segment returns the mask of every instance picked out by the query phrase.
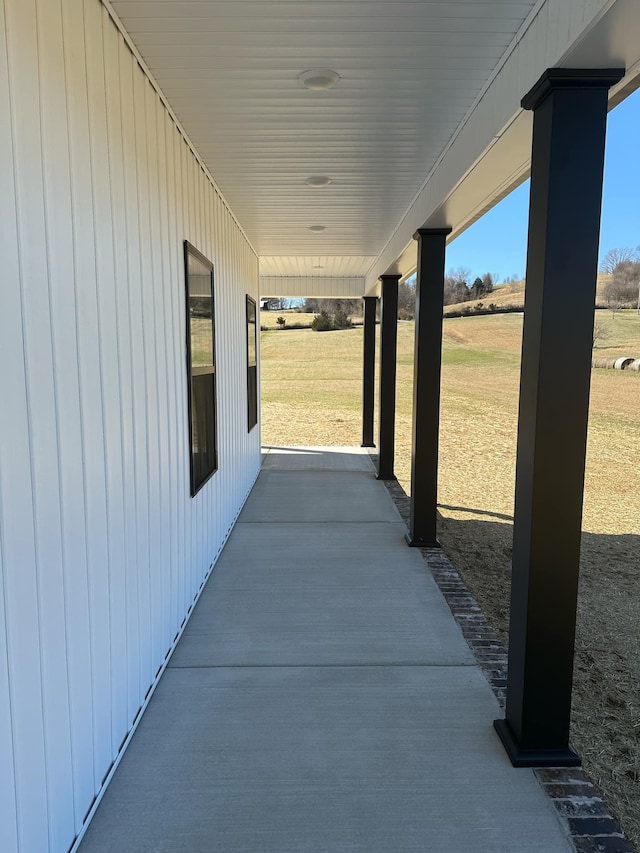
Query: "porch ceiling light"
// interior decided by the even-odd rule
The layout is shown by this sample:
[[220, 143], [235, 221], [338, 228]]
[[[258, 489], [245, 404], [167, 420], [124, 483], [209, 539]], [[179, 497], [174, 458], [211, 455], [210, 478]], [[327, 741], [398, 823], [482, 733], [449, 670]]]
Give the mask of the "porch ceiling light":
[[305, 181], [305, 183], [313, 187], [325, 187], [331, 183], [331, 179], [327, 176], [315, 175], [308, 177]]
[[311, 90], [318, 91], [331, 89], [341, 79], [338, 73], [329, 69], [311, 69], [305, 71], [300, 74], [298, 79], [301, 81], [302, 85]]
[[309, 230], [313, 232], [322, 232], [326, 230], [326, 226], [322, 225], [311, 225], [310, 227], [309, 225]]
[[319, 265], [314, 265], [313, 269], [321, 269], [325, 268], [325, 266], [321, 264], [317, 264]]

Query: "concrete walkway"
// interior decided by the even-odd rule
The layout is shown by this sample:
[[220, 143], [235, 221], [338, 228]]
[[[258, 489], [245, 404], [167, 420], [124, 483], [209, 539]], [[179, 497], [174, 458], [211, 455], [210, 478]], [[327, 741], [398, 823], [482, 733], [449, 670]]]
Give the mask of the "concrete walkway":
[[368, 455], [358, 449], [272, 449], [265, 458], [262, 472], [83, 842], [82, 852], [185, 851], [227, 853], [458, 853], [542, 853], [572, 850], [552, 806], [529, 769], [513, 770], [491, 726], [500, 710], [422, 558], [403, 542], [404, 526], [383, 484], [376, 481]]

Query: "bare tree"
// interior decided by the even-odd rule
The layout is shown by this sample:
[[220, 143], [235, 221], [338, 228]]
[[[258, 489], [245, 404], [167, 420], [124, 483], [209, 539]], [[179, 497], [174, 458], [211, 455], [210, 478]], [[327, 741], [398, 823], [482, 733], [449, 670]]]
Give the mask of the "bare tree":
[[603, 273], [612, 274], [619, 265], [639, 260], [640, 251], [640, 247], [634, 249], [626, 248], [612, 248], [603, 257], [600, 264], [600, 271]]
[[622, 308], [640, 304], [640, 261], [625, 260], [618, 263], [612, 271], [610, 280], [606, 284], [604, 288], [604, 295], [607, 303], [613, 312]]
[[468, 286], [463, 282], [457, 281], [453, 278], [446, 275], [444, 283], [444, 304], [447, 305], [456, 304], [461, 302], [468, 301], [470, 292]]
[[593, 339], [592, 347], [595, 348], [598, 342], [606, 341], [610, 336], [610, 331], [605, 327], [597, 313], [594, 318]]
[[489, 294], [493, 292], [495, 281], [498, 279], [492, 273], [487, 272], [482, 276], [483, 290], [483, 294]]
[[471, 270], [463, 266], [461, 266], [454, 268], [450, 268], [447, 273], [447, 277], [458, 283], [464, 283], [467, 287], [471, 278]]
[[600, 271], [609, 274], [610, 278], [604, 286], [604, 295], [607, 303], [615, 315], [616, 310], [634, 305], [640, 314], [640, 245], [634, 249], [626, 247], [610, 249], [603, 258], [600, 265]]
[[300, 308], [303, 312], [316, 314], [325, 311], [330, 315], [339, 310], [343, 311], [349, 316], [362, 316], [362, 299], [345, 298], [341, 299], [337, 298], [319, 298], [307, 297]]
[[414, 318], [415, 314], [415, 302], [416, 298], [415, 277], [404, 282], [399, 282], [398, 293], [398, 317], [402, 320], [410, 320]]
[[471, 297], [471, 292], [469, 286], [469, 281], [471, 277], [471, 270], [464, 267], [457, 267], [448, 270], [444, 281], [444, 304], [447, 305], [468, 301]]

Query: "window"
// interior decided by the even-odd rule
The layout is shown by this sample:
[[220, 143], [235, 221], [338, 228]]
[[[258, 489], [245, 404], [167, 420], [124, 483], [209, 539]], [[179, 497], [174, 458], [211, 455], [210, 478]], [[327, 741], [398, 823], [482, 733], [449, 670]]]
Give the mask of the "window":
[[247, 294], [246, 302], [247, 344], [247, 388], [248, 410], [248, 429], [249, 433], [256, 425], [258, 420], [257, 366], [257, 319], [256, 302]]
[[217, 469], [216, 391], [213, 277], [213, 264], [185, 240], [184, 247], [187, 324], [187, 376], [189, 384], [189, 395], [188, 404], [190, 439], [191, 497], [195, 495]]

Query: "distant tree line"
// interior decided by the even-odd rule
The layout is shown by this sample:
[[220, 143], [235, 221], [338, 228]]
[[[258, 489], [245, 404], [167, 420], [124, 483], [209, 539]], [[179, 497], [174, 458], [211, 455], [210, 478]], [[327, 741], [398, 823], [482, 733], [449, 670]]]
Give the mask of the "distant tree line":
[[[493, 292], [497, 277], [488, 272], [473, 279], [470, 270], [463, 267], [449, 269], [445, 277], [444, 284], [444, 305], [456, 304], [480, 299]], [[399, 285], [398, 315], [400, 319], [409, 320], [414, 318], [416, 293], [415, 286], [415, 275]]]
[[600, 271], [609, 274], [610, 278], [606, 283], [603, 290], [606, 303], [614, 312], [619, 309], [627, 307], [636, 307], [640, 312], [640, 245], [634, 249], [624, 248], [615, 248], [608, 251], [601, 262]]
[[[608, 306], [614, 311], [627, 307], [636, 307], [640, 313], [640, 245], [634, 249], [626, 248], [615, 248], [608, 251], [601, 261], [600, 271], [610, 276], [604, 287], [604, 298]], [[351, 327], [351, 317], [362, 317], [363, 304], [361, 299], [309, 298], [303, 300], [282, 298], [262, 299], [262, 306], [268, 310], [285, 310], [294, 308], [299, 312], [316, 314], [314, 329], [319, 330], [342, 329]], [[472, 279], [471, 269], [463, 267], [448, 269], [444, 282], [444, 306], [480, 300], [492, 293], [497, 282], [497, 277], [489, 271]], [[402, 320], [414, 319], [416, 291], [415, 275], [399, 283], [398, 298], [398, 317]], [[518, 280], [515, 275], [504, 280], [504, 284]]]
[[362, 317], [363, 309], [362, 299], [352, 298], [354, 299], [343, 298], [339, 299], [333, 298], [306, 298], [296, 310], [306, 313], [318, 314], [325, 312], [330, 316], [335, 315], [337, 311], [349, 317]]
[[328, 314], [333, 314], [337, 310], [343, 310], [348, 316], [361, 317], [363, 312], [362, 299], [334, 298], [304, 298], [269, 297], [261, 299], [261, 306], [262, 310], [278, 311], [291, 310], [301, 313], [309, 313], [318, 314], [325, 310]]
[[463, 267], [448, 270], [444, 283], [444, 305], [455, 304], [480, 299], [493, 292], [495, 283], [494, 276], [488, 272], [471, 280], [471, 270]]
[[298, 313], [314, 314], [315, 316], [311, 324], [306, 323], [288, 322], [286, 317], [277, 317], [276, 322], [279, 329], [311, 328], [315, 331], [326, 331], [352, 328], [353, 323], [351, 317], [362, 317], [363, 311], [362, 299], [334, 298], [311, 298], [301, 299], [275, 298], [261, 299], [261, 310], [293, 310]]
[[[314, 329], [325, 330], [350, 327], [352, 317], [362, 318], [363, 310], [362, 299], [309, 298], [302, 300], [296, 300], [285, 298], [271, 298], [262, 300], [262, 307], [268, 310], [289, 310], [293, 308], [297, 311], [316, 315]], [[444, 305], [448, 305], [479, 300], [492, 293], [497, 279], [490, 271], [472, 279], [471, 270], [464, 267], [451, 268], [444, 278]], [[416, 281], [415, 275], [398, 284], [398, 317], [402, 320], [413, 320], [415, 315]], [[508, 282], [517, 280], [515, 276], [504, 281]]]
[[269, 297], [267, 298], [261, 298], [260, 303], [261, 310], [271, 311], [296, 310], [303, 310], [299, 308], [300, 302], [300, 298], [276, 297]]

